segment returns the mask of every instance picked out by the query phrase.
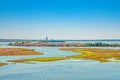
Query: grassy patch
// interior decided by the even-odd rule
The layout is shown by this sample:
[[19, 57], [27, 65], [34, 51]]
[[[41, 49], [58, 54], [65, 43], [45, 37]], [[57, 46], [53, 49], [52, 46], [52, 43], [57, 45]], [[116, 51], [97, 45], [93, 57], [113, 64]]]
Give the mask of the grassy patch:
[[10, 62], [20, 63], [33, 61], [40, 62], [49, 62], [54, 61], [65, 60], [67, 58], [57, 57], [52, 57], [48, 58], [32, 58], [24, 59], [12, 60], [7, 61]]
[[61, 60], [65, 60], [67, 58], [59, 57], [51, 57], [47, 58], [33, 58], [25, 59], [23, 60], [30, 61], [35, 61], [46, 62], [57, 61]]
[[83, 54], [80, 54], [72, 56], [68, 56], [68, 58], [82, 58], [92, 60], [96, 60], [102, 62], [109, 62], [110, 57], [111, 58], [120, 59], [120, 50], [108, 49], [94, 48], [62, 48], [59, 50], [71, 51], [76, 52], [80, 52]]

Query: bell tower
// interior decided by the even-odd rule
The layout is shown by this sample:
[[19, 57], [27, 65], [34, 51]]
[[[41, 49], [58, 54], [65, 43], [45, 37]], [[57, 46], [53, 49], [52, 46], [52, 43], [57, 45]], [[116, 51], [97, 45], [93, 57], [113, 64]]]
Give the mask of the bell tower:
[[46, 35], [46, 42], [48, 42], [48, 37]]

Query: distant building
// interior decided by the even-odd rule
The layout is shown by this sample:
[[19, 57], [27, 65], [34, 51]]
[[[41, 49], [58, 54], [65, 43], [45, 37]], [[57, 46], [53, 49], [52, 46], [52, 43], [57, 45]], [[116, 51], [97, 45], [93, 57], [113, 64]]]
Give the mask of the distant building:
[[48, 37], [46, 35], [46, 42], [48, 42]]

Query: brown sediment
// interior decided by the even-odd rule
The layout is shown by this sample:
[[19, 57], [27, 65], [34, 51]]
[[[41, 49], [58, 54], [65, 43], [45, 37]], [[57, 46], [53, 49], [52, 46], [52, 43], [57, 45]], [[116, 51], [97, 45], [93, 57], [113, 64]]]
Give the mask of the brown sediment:
[[21, 59], [17, 59], [19, 60], [8, 60], [8, 62], [20, 63], [26, 62], [28, 61]]
[[24, 48], [0, 48], [0, 56], [19, 56], [30, 55], [34, 55], [43, 54], [43, 53], [32, 50]]
[[95, 48], [94, 48], [62, 48], [59, 50], [71, 51], [75, 52], [79, 52], [83, 54], [80, 54], [72, 56], [68, 56], [67, 58], [75, 58], [73, 59], [78, 58], [82, 58], [92, 60], [96, 60], [102, 62], [111, 62], [107, 59], [115, 58], [113, 59], [120, 60], [120, 50], [110, 49]]
[[0, 66], [4, 66], [8, 64], [6, 63], [4, 63], [0, 62]]

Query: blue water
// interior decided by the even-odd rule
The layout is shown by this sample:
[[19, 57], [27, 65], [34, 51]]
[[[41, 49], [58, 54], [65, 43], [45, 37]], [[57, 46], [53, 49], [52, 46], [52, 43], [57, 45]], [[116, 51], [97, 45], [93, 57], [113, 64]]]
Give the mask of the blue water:
[[108, 44], [117, 44], [115, 43], [120, 44], [120, 40], [80, 40], [76, 41], [72, 40], [74, 41], [65, 41], [68, 43], [93, 43], [100, 42]]
[[[97, 61], [88, 60], [78, 59], [72, 59], [70, 60], [66, 60], [50, 62], [38, 62], [35, 64], [17, 63], [9, 63], [9, 65], [0, 67], [0, 80], [120, 80], [120, 62], [106, 63], [100, 63]], [[71, 52], [67, 51], [61, 51], [60, 52], [59, 47], [24, 47], [26, 48], [33, 49], [37, 51], [43, 52], [44, 54], [44, 55], [26, 56], [0, 56], [0, 62], [6, 62], [6, 60], [18, 59], [22, 58], [37, 57], [45, 57], [68, 56], [78, 54], [78, 53]], [[0, 47], [4, 47], [4, 48], [8, 47], [17, 48], [17, 46], [9, 46], [5, 45], [8, 43], [0, 43], [1, 44]], [[103, 47], [106, 48], [112, 48], [114, 47]], [[113, 48], [115, 49], [120, 49], [119, 46], [118, 48]]]

